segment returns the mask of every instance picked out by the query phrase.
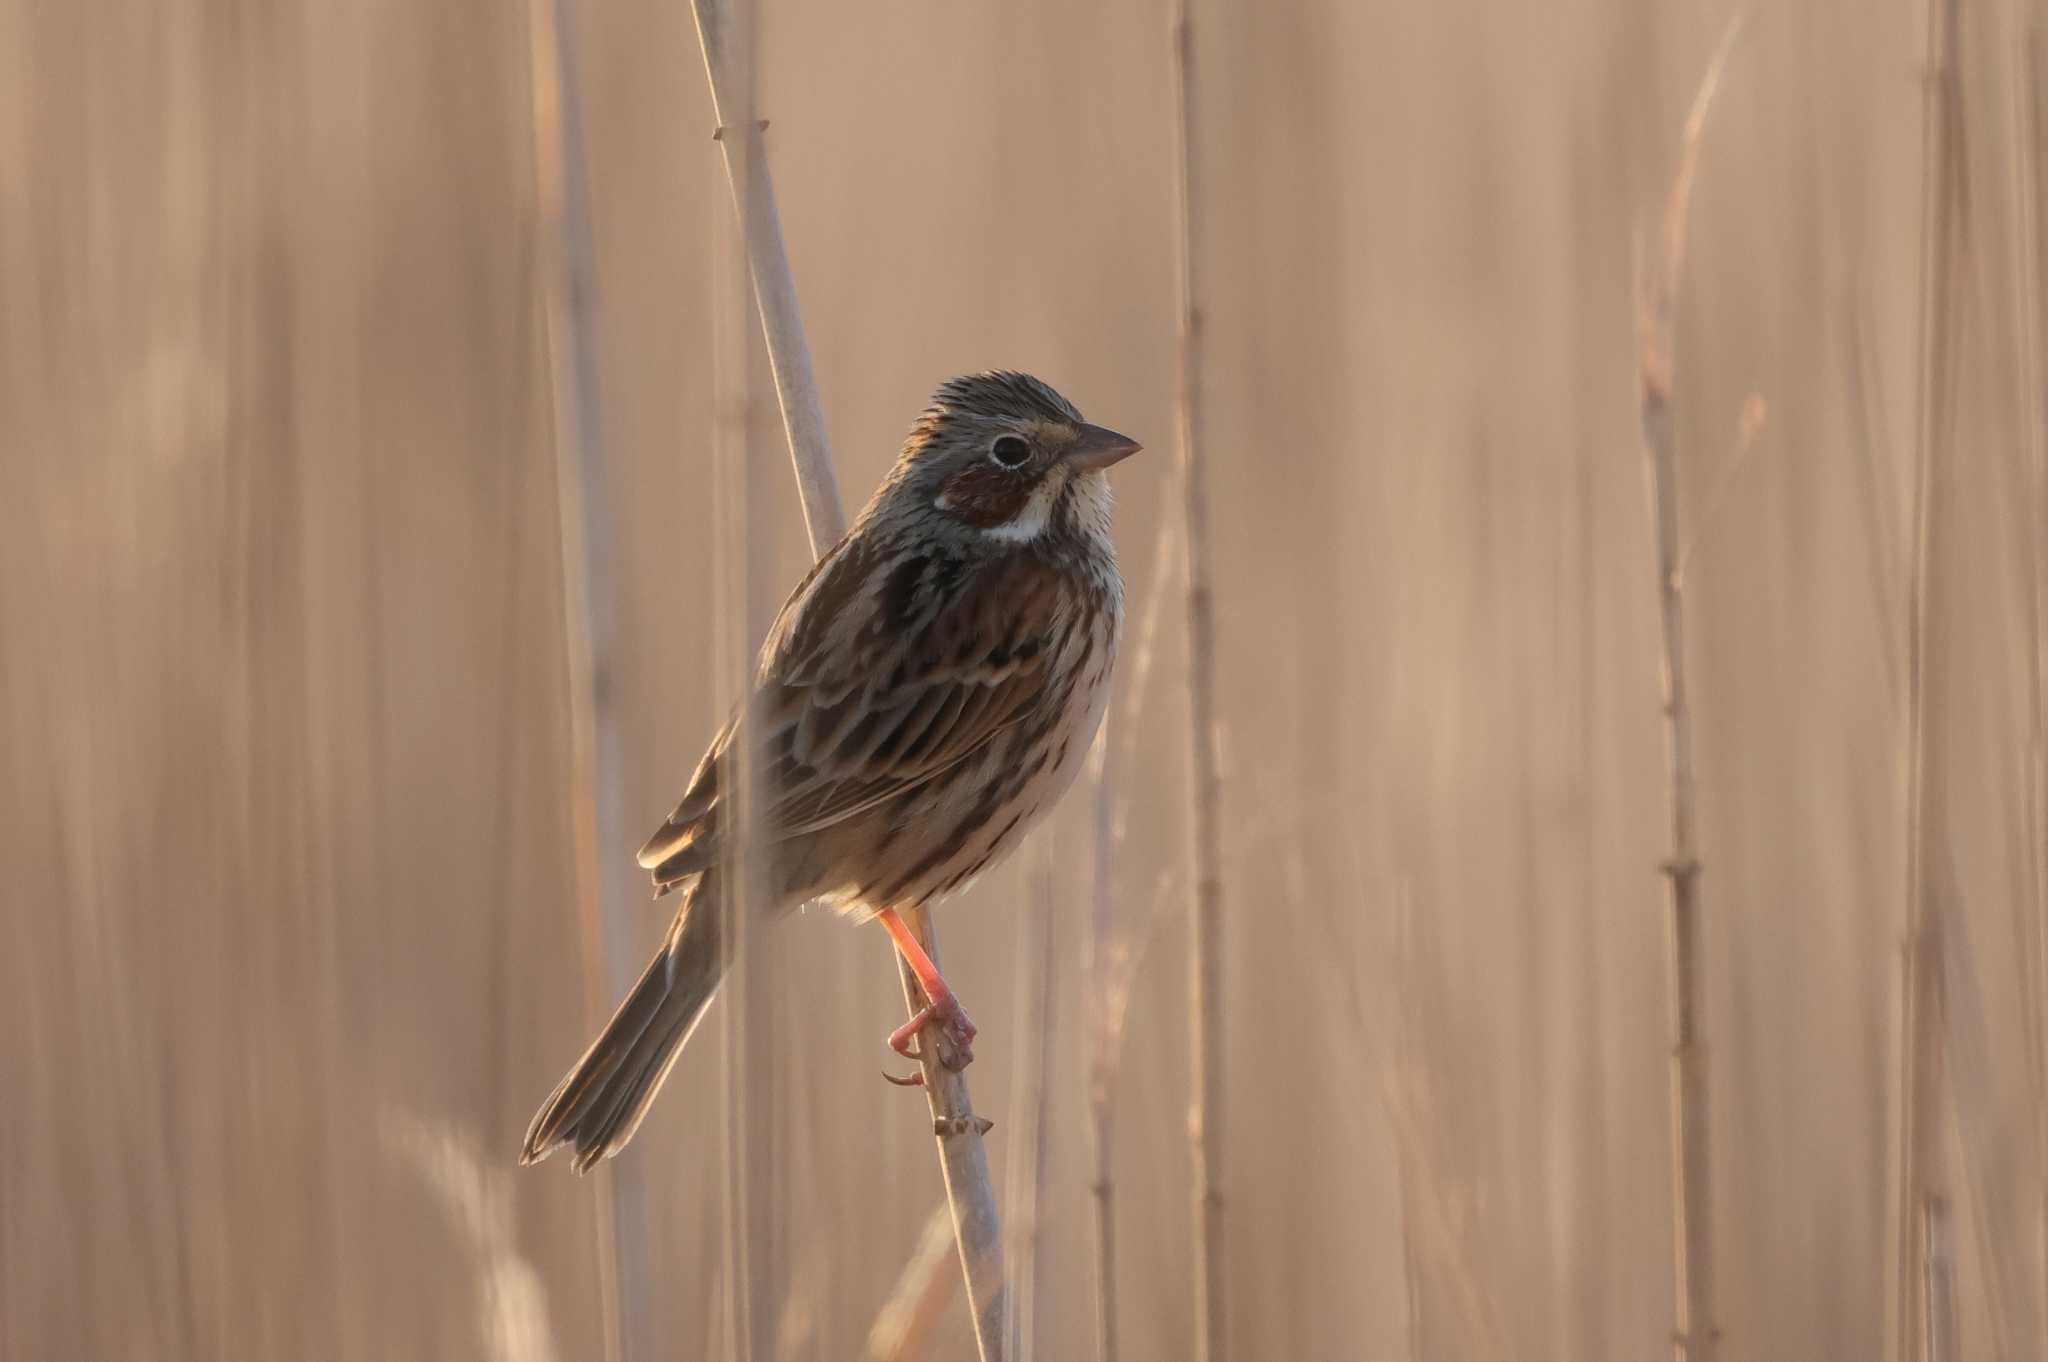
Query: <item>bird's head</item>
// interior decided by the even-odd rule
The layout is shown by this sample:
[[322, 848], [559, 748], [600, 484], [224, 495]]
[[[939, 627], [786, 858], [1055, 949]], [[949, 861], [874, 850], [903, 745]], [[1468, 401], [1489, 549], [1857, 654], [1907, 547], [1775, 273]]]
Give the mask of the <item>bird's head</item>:
[[1069, 522], [1084, 531], [1106, 532], [1108, 507], [1106, 468], [1141, 449], [1137, 441], [1086, 421], [1072, 404], [1044, 382], [1020, 372], [986, 372], [953, 378], [940, 387], [911, 430], [897, 469], [898, 494], [919, 501], [950, 521], [1000, 541], [1028, 542]]

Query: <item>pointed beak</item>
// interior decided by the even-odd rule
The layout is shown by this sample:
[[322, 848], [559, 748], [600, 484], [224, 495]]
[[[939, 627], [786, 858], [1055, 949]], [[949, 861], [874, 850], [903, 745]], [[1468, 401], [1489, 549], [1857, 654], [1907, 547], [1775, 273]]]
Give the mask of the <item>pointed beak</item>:
[[1103, 427], [1085, 423], [1080, 425], [1077, 439], [1066, 451], [1063, 457], [1068, 464], [1083, 471], [1104, 469], [1139, 451], [1143, 446], [1128, 437]]

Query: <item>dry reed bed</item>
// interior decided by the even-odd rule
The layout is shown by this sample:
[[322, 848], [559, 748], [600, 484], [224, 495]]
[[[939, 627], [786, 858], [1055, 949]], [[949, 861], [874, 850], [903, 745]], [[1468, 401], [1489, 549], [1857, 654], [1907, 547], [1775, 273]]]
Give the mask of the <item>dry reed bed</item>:
[[[487, 1260], [542, 1295], [522, 1329], [556, 1356], [599, 1355], [601, 1199], [563, 1179], [515, 1182], [486, 1255], [456, 1203], [422, 1193], [418, 1158], [355, 1136], [366, 1111], [413, 1117], [480, 1156], [508, 1146], [549, 1066], [536, 1059], [580, 1026], [574, 787], [524, 15], [457, 8], [279, 4], [224, 21], [102, 25], [89, 7], [0, 8], [0, 718], [11, 895], [0, 916], [0, 1353], [7, 1356], [503, 1356], [479, 1306]], [[1435, 960], [1415, 968], [1394, 1052], [1415, 1051], [1443, 1113], [1434, 1167], [1402, 1157], [1366, 1038], [1225, 1032], [1228, 1324], [1238, 1354], [1473, 1356], [1459, 1274], [1522, 1356], [1640, 1358], [1671, 1323], [1659, 924], [1644, 910], [1663, 766], [1650, 711], [1655, 623], [1628, 381], [1627, 227], [1663, 198], [1672, 130], [1721, 16], [1596, 3], [1567, 13], [1305, 3], [1259, 25], [1220, 20], [1204, 71], [1217, 710], [1229, 736], [1231, 808], [1286, 830], [1305, 854], [1293, 897], [1378, 945], [1392, 870]], [[1925, 841], [1950, 859], [1940, 899], [1948, 1074], [1932, 1090], [1946, 1165], [1941, 1233], [1907, 1270], [1952, 1304], [1956, 1356], [2014, 1356], [2040, 1335], [2042, 1252], [2040, 27], [2030, 6], [1960, 6], [1961, 233], [1950, 365], [1953, 460], [1927, 576], [1919, 699], [1901, 655], [1912, 607], [1924, 26], [1920, 12], [1825, 0], [1757, 15], [1695, 205], [1677, 420], [1689, 492], [1705, 492], [1726, 459], [1729, 419], [1756, 390], [1771, 424], [1687, 569], [1701, 848], [1712, 872], [1704, 1015], [1713, 1019], [1715, 1307], [1729, 1355], [1878, 1356], [1894, 1329], [1904, 715], [1924, 711]], [[865, 485], [935, 374], [1014, 361], [1063, 379], [1157, 449], [1172, 421], [1169, 101], [1157, 11], [816, 7], [770, 11], [760, 36], [782, 202], [849, 481]], [[578, 7], [604, 379], [624, 808], [659, 811], [723, 679], [700, 652], [716, 625], [675, 584], [709, 570], [715, 222], [732, 216], [681, 6]], [[765, 1081], [793, 1121], [765, 1163], [785, 1192], [764, 1212], [796, 1350], [854, 1343], [870, 1328], [933, 1204], [930, 1155], [898, 1094], [877, 1090], [880, 953], [801, 921], [778, 942], [807, 1009], [787, 1066]], [[1124, 1362], [1187, 1355], [1186, 985], [1178, 969], [1131, 976], [1111, 1134]], [[704, 1046], [635, 1147], [650, 1172], [648, 1328], [681, 1349], [725, 1348], [717, 1049]], [[1096, 1327], [1088, 1186], [1095, 1167], [1079, 1076], [1049, 1086], [1040, 1355], [1087, 1356]], [[1304, 943], [1248, 892], [1271, 881], [1271, 837], [1226, 836], [1233, 1018], [1300, 1016], [1301, 991], [1377, 979]], [[1182, 854], [1177, 705], [1147, 703], [1117, 739], [1127, 816], [1113, 874], [1132, 914]], [[950, 963], [993, 1018], [1009, 1015], [1018, 876], [999, 876], [946, 921]], [[1079, 942], [1088, 891], [1081, 800], [1048, 832], [1068, 869], [1055, 941]], [[1150, 542], [1166, 462], [1131, 466], [1121, 536]], [[1079, 970], [1055, 976], [1054, 1070], [1083, 1053]], [[994, 1168], [1025, 1154], [1022, 1112], [992, 1111]], [[792, 511], [773, 528], [780, 581], [802, 558]], [[982, 1057], [989, 1093], [1014, 1086], [1012, 1046]], [[1162, 588], [1142, 553], [1127, 553], [1135, 603]], [[962, 1314], [939, 1321], [929, 1347], [967, 1346]], [[1301, 1110], [1303, 1085], [1333, 1073], [1328, 1104]], [[1439, 1181], [1451, 1248], [1430, 1248]]]

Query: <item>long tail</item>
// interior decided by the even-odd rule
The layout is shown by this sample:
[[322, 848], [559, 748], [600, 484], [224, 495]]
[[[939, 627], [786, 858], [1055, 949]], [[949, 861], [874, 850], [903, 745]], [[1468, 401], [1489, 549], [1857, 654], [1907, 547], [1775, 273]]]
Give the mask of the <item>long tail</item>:
[[521, 1163], [536, 1163], [564, 1144], [574, 1147], [573, 1167], [580, 1173], [627, 1145], [685, 1042], [713, 996], [725, 969], [714, 876], [707, 873], [689, 890], [663, 946], [604, 1029], [539, 1110], [526, 1134]]

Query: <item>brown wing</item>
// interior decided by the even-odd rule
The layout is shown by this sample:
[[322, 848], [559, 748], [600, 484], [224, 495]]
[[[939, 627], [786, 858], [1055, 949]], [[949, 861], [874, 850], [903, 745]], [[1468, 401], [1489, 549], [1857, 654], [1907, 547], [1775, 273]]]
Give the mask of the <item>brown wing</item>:
[[708, 753], [678, 809], [640, 852], [640, 862], [666, 881], [696, 872], [714, 860], [724, 756], [748, 729], [768, 785], [764, 823], [777, 840], [832, 825], [912, 790], [963, 759], [1031, 712], [1044, 689], [1044, 669], [1074, 617], [1076, 603], [1056, 571], [1021, 553], [975, 562], [941, 552], [883, 560], [860, 544], [841, 542], [787, 602], [764, 648], [752, 716], [734, 715]]

